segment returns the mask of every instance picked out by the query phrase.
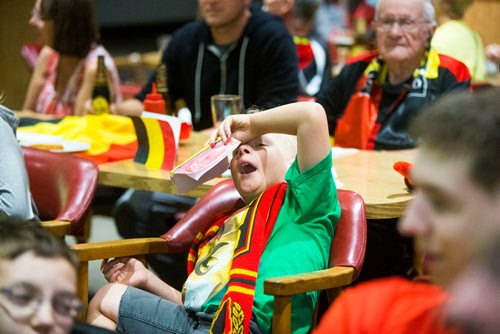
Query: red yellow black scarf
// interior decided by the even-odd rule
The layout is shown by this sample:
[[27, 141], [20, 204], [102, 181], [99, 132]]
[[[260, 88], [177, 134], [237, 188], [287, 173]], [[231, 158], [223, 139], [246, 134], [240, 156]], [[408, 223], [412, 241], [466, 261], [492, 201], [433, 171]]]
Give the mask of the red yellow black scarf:
[[[249, 333], [256, 282], [260, 258], [270, 235], [273, 229], [286, 193], [286, 183], [280, 183], [268, 189], [243, 210], [247, 211], [244, 222], [240, 229], [240, 236], [234, 252], [227, 290], [217, 311], [211, 327], [210, 333]], [[189, 254], [188, 263], [188, 274], [193, 271], [199, 249], [211, 239], [230, 215], [222, 213], [213, 218], [213, 222], [205, 232], [198, 233]]]
[[311, 63], [314, 59], [314, 55], [312, 47], [309, 38], [305, 37], [293, 36], [293, 40], [296, 46], [297, 53], [299, 58], [299, 69], [303, 70], [304, 69], [311, 64]]

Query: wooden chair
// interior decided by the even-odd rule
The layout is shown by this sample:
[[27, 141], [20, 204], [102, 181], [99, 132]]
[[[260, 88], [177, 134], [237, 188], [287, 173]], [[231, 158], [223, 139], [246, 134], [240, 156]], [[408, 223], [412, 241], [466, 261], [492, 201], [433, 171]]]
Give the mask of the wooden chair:
[[[348, 190], [338, 190], [338, 198], [342, 209], [341, 216], [336, 228], [330, 252], [329, 269], [300, 274], [267, 279], [264, 283], [264, 293], [275, 296], [274, 304], [272, 332], [286, 334], [291, 333], [291, 319], [292, 295], [321, 290], [326, 290], [329, 304], [335, 299], [344, 287], [352, 283], [358, 276], [363, 265], [366, 247], [366, 238], [367, 232], [365, 206], [363, 199], [359, 194]], [[314, 327], [316, 323], [316, 313], [312, 320]]]
[[[275, 308], [280, 314], [274, 313], [279, 322], [273, 321], [273, 332], [285, 332], [287, 319], [290, 319], [290, 313], [286, 311], [287, 307], [279, 306], [285, 304], [291, 294], [315, 290], [336, 288], [347, 285], [353, 281], [359, 273], [364, 259], [366, 240], [366, 220], [364, 203], [360, 196], [350, 191], [339, 190], [339, 198], [343, 212], [336, 230], [332, 248], [330, 264], [335, 267], [313, 274], [302, 274], [265, 281], [265, 292], [276, 295]], [[71, 248], [75, 250], [80, 261], [78, 294], [85, 306], [88, 304], [88, 261], [124, 256], [143, 256], [149, 254], [175, 252], [184, 252], [188, 250], [195, 236], [216, 213], [228, 211], [232, 212], [242, 207], [244, 204], [231, 179], [219, 183], [197, 202], [189, 212], [171, 229], [166, 234], [156, 238], [142, 238], [72, 245]], [[306, 281], [306, 287], [302, 286], [298, 281]], [[338, 291], [334, 290], [333, 296]]]
[[43, 226], [48, 227], [56, 236], [73, 235], [84, 241], [88, 235], [90, 225], [88, 221], [90, 218], [91, 204], [97, 184], [98, 172], [97, 166], [90, 160], [69, 154], [52, 152], [31, 148], [22, 147], [30, 185], [30, 189]]

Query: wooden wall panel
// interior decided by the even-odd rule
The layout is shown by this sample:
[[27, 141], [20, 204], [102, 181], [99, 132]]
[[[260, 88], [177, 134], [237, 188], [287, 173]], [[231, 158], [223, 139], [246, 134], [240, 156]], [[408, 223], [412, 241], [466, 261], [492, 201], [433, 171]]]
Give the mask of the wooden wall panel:
[[4, 101], [3, 104], [12, 109], [20, 109], [22, 105], [29, 80], [31, 74], [20, 54], [20, 49], [23, 44], [34, 40], [37, 35], [35, 28], [29, 25], [28, 22], [33, 5], [35, 0], [0, 0], [0, 94], [3, 94]]
[[475, 0], [473, 4], [468, 9], [465, 15], [464, 19], [471, 27], [473, 29], [478, 32], [482, 39], [485, 46], [492, 43], [500, 43], [500, 0]]

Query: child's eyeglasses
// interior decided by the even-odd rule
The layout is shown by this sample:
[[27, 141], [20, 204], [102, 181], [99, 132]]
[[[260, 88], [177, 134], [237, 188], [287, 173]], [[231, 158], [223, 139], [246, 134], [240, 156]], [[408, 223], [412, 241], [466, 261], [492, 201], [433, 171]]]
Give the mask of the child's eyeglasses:
[[[28, 319], [34, 315], [42, 304], [45, 298], [42, 293], [35, 287], [25, 283], [17, 283], [17, 284], [7, 287], [0, 288], [0, 305], [4, 307], [13, 318], [19, 321], [23, 321]], [[59, 292], [52, 296], [51, 301], [50, 300], [53, 309], [58, 316], [65, 318], [76, 318], [82, 309], [82, 304], [74, 294], [69, 292]]]

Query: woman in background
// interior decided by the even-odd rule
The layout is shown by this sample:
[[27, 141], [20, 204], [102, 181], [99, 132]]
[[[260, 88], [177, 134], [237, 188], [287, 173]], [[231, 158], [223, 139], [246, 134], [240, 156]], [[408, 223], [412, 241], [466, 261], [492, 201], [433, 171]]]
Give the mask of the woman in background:
[[62, 116], [67, 115], [82, 115], [92, 110], [87, 107], [93, 88], [98, 55], [104, 55], [106, 66], [108, 70], [108, 85], [112, 93], [111, 102], [116, 102], [121, 99], [118, 74], [112, 58], [103, 46], [99, 45], [100, 36], [91, 0], [36, 0], [31, 17], [29, 22], [39, 30], [44, 46], [41, 51], [34, 69], [23, 105], [23, 109], [42, 113]]

